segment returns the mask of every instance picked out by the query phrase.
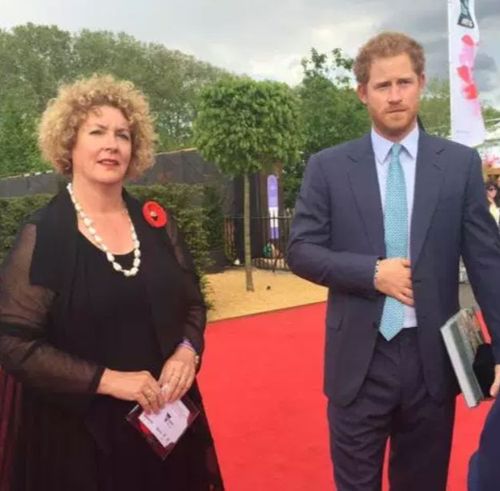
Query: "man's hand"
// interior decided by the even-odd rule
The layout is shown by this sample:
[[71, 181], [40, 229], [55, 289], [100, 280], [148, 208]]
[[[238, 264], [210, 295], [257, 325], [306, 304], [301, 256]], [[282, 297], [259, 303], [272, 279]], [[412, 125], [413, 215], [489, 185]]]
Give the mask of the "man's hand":
[[375, 278], [374, 284], [376, 289], [384, 294], [392, 297], [409, 306], [414, 305], [411, 275], [411, 265], [409, 260], [405, 258], [388, 258], [380, 261], [378, 271]]
[[495, 378], [493, 383], [490, 389], [490, 395], [493, 397], [497, 397], [500, 387], [500, 364], [496, 364], [498, 365], [495, 365]]

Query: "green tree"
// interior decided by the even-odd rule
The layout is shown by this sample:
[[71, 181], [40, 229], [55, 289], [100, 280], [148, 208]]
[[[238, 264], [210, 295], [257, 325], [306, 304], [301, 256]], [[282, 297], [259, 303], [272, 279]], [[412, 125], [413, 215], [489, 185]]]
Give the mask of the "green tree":
[[70, 58], [70, 35], [54, 27], [28, 25], [15, 27], [12, 32], [0, 31], [0, 149], [0, 176], [17, 174], [48, 169], [47, 165], [42, 162], [37, 149], [36, 140], [36, 127], [39, 116], [48, 99], [54, 96], [58, 81], [69, 70], [64, 61]]
[[344, 142], [360, 136], [369, 129], [370, 125], [368, 116], [353, 87], [352, 70], [353, 60], [342, 53], [341, 49], [333, 49], [330, 54], [318, 53], [313, 47], [310, 57], [302, 60], [303, 74], [303, 80], [296, 89], [300, 102], [300, 117], [304, 138], [304, 143], [302, 159], [284, 168], [285, 203], [289, 207], [293, 206], [303, 175], [305, 163], [312, 154], [324, 148]]
[[4, 100], [0, 100], [0, 145], [2, 160], [6, 163], [4, 169], [0, 169], [0, 175], [2, 174], [1, 170], [4, 170], [4, 174], [16, 175], [39, 170], [43, 170], [48, 168], [41, 160], [38, 151], [36, 137], [36, 111], [30, 99], [23, 97], [25, 92], [21, 86], [18, 91], [12, 91], [10, 99]]
[[311, 58], [302, 60], [302, 65], [304, 73], [303, 80], [297, 89], [301, 104], [301, 117], [304, 127], [305, 139], [304, 156], [306, 160], [312, 154], [323, 148], [341, 143], [360, 136], [369, 128], [369, 118], [363, 105], [359, 100], [353, 87], [352, 72], [353, 60], [342, 53], [341, 49], [333, 49], [330, 55], [318, 53], [315, 49], [311, 49]]
[[296, 161], [300, 144], [300, 136], [298, 102], [291, 89], [285, 84], [268, 81], [259, 82], [246, 78], [235, 78], [227, 77], [204, 89], [201, 94], [196, 118], [194, 123], [195, 141], [203, 157], [217, 164], [222, 172], [230, 176], [242, 176], [244, 183], [244, 239], [246, 282], [247, 290], [253, 291], [250, 239], [250, 192], [249, 176], [279, 162], [285, 164]]
[[192, 125], [195, 101], [201, 87], [218, 79], [225, 72], [206, 63], [200, 62], [191, 56], [167, 48], [162, 45], [141, 43], [131, 36], [123, 33], [115, 34], [108, 32], [83, 30], [74, 42], [75, 71], [81, 75], [86, 76], [96, 73], [110, 73], [119, 78], [131, 80], [148, 95], [152, 109], [156, 118], [156, 129], [159, 137], [158, 150], [163, 151], [186, 147], [192, 145]]
[[419, 113], [426, 131], [432, 134], [445, 137], [449, 136], [450, 132], [450, 93], [448, 80], [436, 78], [431, 78], [428, 81], [420, 103], [420, 109]]
[[159, 138], [157, 150], [163, 151], [192, 146], [192, 123], [194, 116], [196, 98], [201, 88], [225, 75], [224, 71], [177, 51], [168, 49], [163, 45], [143, 43], [124, 33], [115, 34], [110, 32], [84, 30], [76, 34], [64, 31], [55, 26], [41, 26], [26, 24], [9, 30], [0, 30], [0, 141], [10, 150], [0, 152], [0, 176], [10, 175], [21, 172], [45, 169], [45, 164], [33, 153], [36, 123], [50, 98], [54, 97], [60, 84], [96, 73], [110, 73], [119, 78], [131, 80], [148, 96], [156, 121], [156, 127]]
[[482, 113], [483, 111], [483, 116], [487, 128], [490, 128], [496, 125], [497, 125], [500, 120], [500, 110], [488, 105], [484, 105], [483, 108]]
[[[447, 137], [451, 134], [450, 111], [450, 88], [448, 79], [431, 78], [427, 83], [420, 105], [420, 115], [426, 131], [439, 136]], [[487, 128], [493, 126], [500, 116], [500, 111], [486, 104], [483, 104], [482, 111], [485, 122]]]
[[55, 95], [58, 83], [73, 78], [72, 59], [72, 41], [70, 33], [61, 30], [55, 26], [39, 26], [29, 23], [25, 25], [14, 27], [11, 32], [0, 31], [0, 77], [1, 99], [7, 99], [11, 90], [17, 91], [21, 85], [25, 91], [25, 96], [29, 98], [38, 112], [43, 110], [48, 100]]

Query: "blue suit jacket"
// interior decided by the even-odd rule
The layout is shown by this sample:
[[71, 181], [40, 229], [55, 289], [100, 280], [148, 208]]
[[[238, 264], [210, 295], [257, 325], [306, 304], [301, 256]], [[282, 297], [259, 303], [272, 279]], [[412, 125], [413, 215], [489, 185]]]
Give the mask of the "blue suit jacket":
[[489, 414], [484, 428], [481, 437], [479, 450], [473, 456], [470, 463], [469, 472], [469, 491], [498, 491], [500, 488], [500, 399], [497, 398]]
[[[307, 166], [295, 210], [288, 250], [288, 261], [291, 268], [298, 275], [329, 288], [325, 358], [325, 392], [336, 404], [347, 405], [354, 399], [365, 377], [375, 345], [385, 297], [373, 288], [374, 267], [377, 258], [385, 256], [383, 215], [375, 161], [370, 135], [322, 151], [312, 156]], [[496, 359], [500, 362], [500, 236], [488, 209], [481, 172], [481, 162], [476, 150], [420, 132], [415, 181], [415, 193], [410, 238], [413, 286], [418, 326], [418, 340], [426, 384], [431, 395], [438, 401], [457, 393], [458, 387], [440, 335], [439, 327], [459, 309], [458, 290], [459, 257], [463, 257], [473, 289], [494, 339]]]

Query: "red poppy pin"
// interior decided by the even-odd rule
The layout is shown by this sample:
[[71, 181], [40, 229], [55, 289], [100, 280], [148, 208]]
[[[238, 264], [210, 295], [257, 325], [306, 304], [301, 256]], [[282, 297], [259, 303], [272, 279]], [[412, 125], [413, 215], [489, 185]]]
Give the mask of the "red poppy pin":
[[144, 217], [148, 224], [156, 228], [160, 228], [165, 226], [168, 221], [168, 216], [166, 210], [158, 203], [154, 201], [147, 201], [143, 206], [143, 213]]

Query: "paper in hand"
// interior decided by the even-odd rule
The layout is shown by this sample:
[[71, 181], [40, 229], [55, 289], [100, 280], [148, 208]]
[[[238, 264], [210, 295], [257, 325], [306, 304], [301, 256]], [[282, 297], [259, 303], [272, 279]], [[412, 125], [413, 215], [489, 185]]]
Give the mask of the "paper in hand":
[[186, 396], [182, 399], [171, 403], [167, 403], [158, 413], [147, 413], [142, 410], [141, 406], [137, 405], [132, 410], [127, 416], [127, 420], [137, 429], [138, 429], [154, 450], [164, 460], [200, 412], [196, 405]]

